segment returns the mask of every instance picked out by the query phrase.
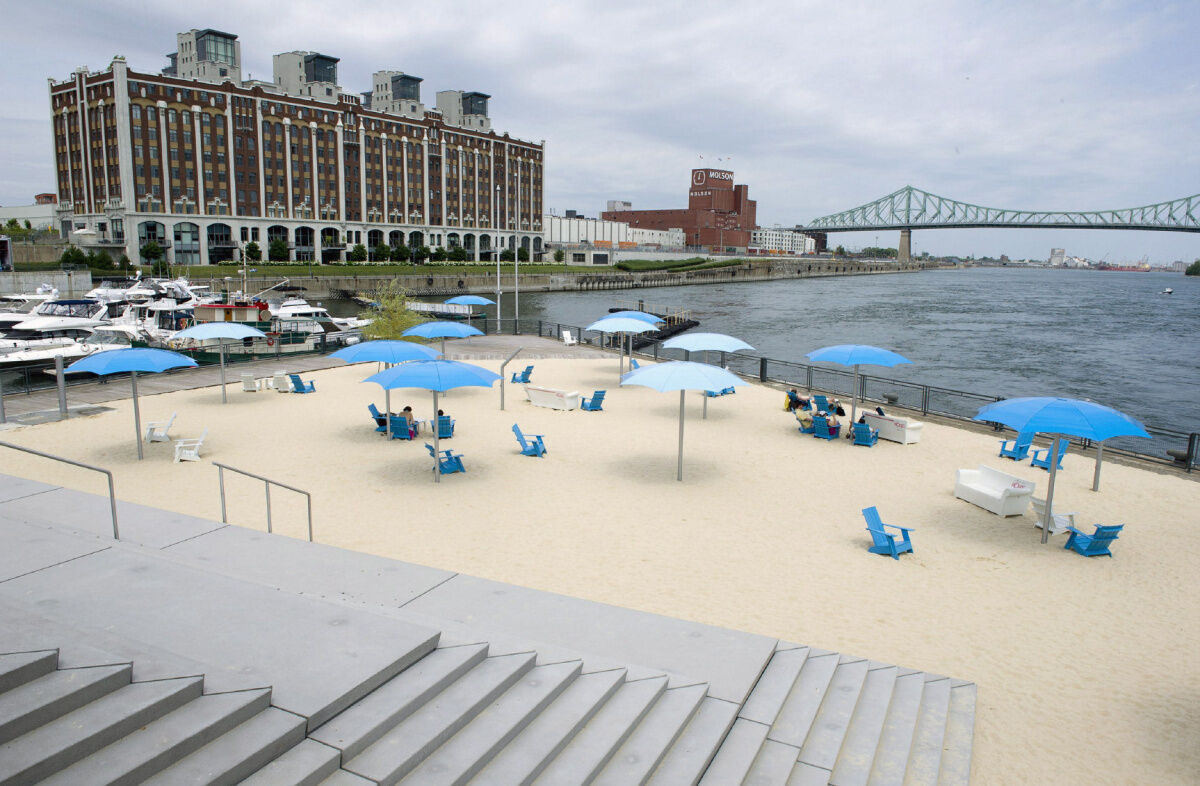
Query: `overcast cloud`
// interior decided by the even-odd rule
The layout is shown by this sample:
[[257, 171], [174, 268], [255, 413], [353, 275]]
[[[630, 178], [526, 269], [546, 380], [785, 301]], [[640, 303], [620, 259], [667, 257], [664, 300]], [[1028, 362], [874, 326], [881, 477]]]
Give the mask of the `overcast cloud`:
[[[547, 208], [598, 215], [608, 198], [630, 199], [638, 209], [684, 207], [690, 168], [722, 162], [757, 200], [760, 225], [791, 225], [872, 201], [908, 184], [948, 197], [993, 207], [1080, 210], [1131, 207], [1200, 193], [1200, 4], [1192, 2], [751, 2], [443, 2], [255, 2], [155, 3], [108, 0], [104, 3], [6, 3], [5, 68], [0, 76], [0, 205], [29, 204], [35, 192], [53, 190], [46, 78], [65, 79], [76, 66], [105, 69], [114, 54], [124, 54], [135, 71], [158, 72], [181, 30], [210, 27], [236, 33], [242, 43], [243, 75], [270, 79], [272, 54], [302, 48], [340, 57], [339, 82], [348, 92], [369, 90], [371, 71], [397, 68], [424, 78], [423, 98], [430, 107], [441, 88], [489, 92], [494, 128], [547, 143]], [[1052, 245], [1095, 258], [1168, 260], [1200, 258], [1200, 235], [1084, 231], [942, 230], [913, 233], [916, 251], [1046, 257]], [[875, 234], [833, 236], [848, 246], [874, 245]], [[879, 234], [880, 245], [897, 245], [895, 232]]]

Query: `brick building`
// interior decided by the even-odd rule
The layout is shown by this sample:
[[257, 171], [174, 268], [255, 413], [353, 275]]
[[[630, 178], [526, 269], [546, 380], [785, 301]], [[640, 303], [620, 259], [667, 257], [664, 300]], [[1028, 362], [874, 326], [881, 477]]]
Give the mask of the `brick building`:
[[604, 211], [602, 219], [627, 223], [633, 228], [664, 230], [682, 228], [688, 246], [744, 252], [750, 244], [752, 230], [756, 228], [756, 201], [748, 199], [748, 186], [735, 184], [733, 171], [709, 169], [694, 169], [691, 173], [691, 184], [687, 209]]

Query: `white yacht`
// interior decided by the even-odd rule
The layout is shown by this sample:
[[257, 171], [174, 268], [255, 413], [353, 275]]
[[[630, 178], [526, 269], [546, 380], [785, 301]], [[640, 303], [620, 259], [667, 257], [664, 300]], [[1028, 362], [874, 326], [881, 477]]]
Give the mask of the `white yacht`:
[[37, 307], [32, 314], [24, 314], [20, 320], [0, 325], [4, 333], [0, 337], [0, 349], [17, 349], [33, 347], [42, 344], [60, 344], [85, 338], [91, 334], [93, 328], [111, 322], [113, 318], [124, 316], [127, 304], [117, 303], [106, 304], [94, 299], [60, 299], [46, 301]]
[[[294, 297], [283, 300], [279, 306], [271, 308], [272, 316], [280, 322], [288, 322], [313, 321], [319, 323], [330, 323], [334, 326], [334, 330], [347, 330], [356, 329], [368, 324], [369, 320], [365, 320], [357, 318], [341, 318], [331, 316], [327, 310], [319, 304], [314, 306], [302, 298]], [[323, 332], [332, 332], [327, 328], [323, 328]]]
[[63, 356], [64, 363], [68, 364], [85, 356], [104, 351], [132, 347], [134, 342], [147, 343], [148, 337], [145, 333], [127, 325], [99, 325], [88, 331], [88, 335], [80, 340], [65, 339], [55, 343], [51, 342], [8, 351], [0, 350], [0, 368], [17, 366], [53, 364], [57, 355]]

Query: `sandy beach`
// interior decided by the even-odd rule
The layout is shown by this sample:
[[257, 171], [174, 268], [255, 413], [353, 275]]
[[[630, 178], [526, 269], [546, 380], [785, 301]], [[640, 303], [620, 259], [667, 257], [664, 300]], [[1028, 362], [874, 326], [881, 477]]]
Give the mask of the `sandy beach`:
[[[114, 470], [119, 498], [219, 520], [216, 460], [311, 491], [316, 541], [502, 581], [770, 636], [972, 680], [979, 686], [972, 775], [978, 784], [1196, 783], [1200, 778], [1200, 620], [1194, 549], [1200, 482], [1181, 474], [1106, 462], [1100, 493], [1091, 492], [1093, 457], [1068, 454], [1057, 482], [1056, 510], [1077, 511], [1084, 530], [1098, 523], [1127, 525], [1110, 558], [1087, 559], [1063, 549], [1064, 534], [1042, 546], [1032, 513], [1004, 519], [952, 496], [956, 469], [985, 464], [1036, 482], [1043, 497], [1048, 473], [997, 457], [999, 435], [930, 422], [916, 446], [881, 441], [871, 449], [800, 435], [779, 390], [754, 384], [711, 402], [703, 420], [700, 395], [688, 393], [683, 483], [675, 480], [679, 395], [618, 386], [615, 359], [533, 359], [535, 384], [580, 391], [608, 390], [601, 414], [531, 407], [518, 386], [507, 386], [507, 411], [500, 411], [498, 389], [453, 390], [439, 405], [458, 422], [455, 437], [442, 445], [463, 454], [467, 472], [433, 482], [423, 441], [386, 440], [374, 432], [366, 405], [384, 406], [381, 388], [360, 382], [376, 369], [369, 363], [314, 373], [315, 395], [248, 394], [231, 384], [227, 406], [215, 387], [142, 397], [143, 422], [179, 413], [170, 433], [178, 439], [209, 430], [200, 463], [173, 463], [170, 443], [146, 445], [146, 460], [137, 462], [130, 400], [116, 401], [110, 413], [3, 431], [0, 438]], [[7, 450], [3, 472], [99, 493], [105, 490], [93, 474]], [[861, 508], [877, 505], [884, 521], [914, 528], [915, 553], [896, 560], [868, 553]], [[231, 523], [265, 529], [262, 483], [226, 475]], [[303, 499], [273, 491], [275, 532], [304, 538]], [[544, 434], [549, 454], [543, 460], [520, 456], [510, 427], [516, 421], [526, 433]], [[430, 417], [431, 394], [405, 389], [391, 393], [393, 411], [411, 403], [418, 417]], [[476, 361], [498, 371], [499, 361]]]

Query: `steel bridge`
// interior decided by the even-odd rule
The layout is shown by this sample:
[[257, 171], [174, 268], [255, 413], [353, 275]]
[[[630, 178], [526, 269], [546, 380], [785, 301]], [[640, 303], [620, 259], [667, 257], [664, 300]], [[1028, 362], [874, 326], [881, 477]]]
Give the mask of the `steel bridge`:
[[823, 233], [896, 229], [903, 230], [945, 228], [1043, 228], [1149, 230], [1185, 232], [1200, 232], [1200, 194], [1166, 202], [1131, 208], [1082, 212], [1017, 210], [985, 207], [942, 197], [910, 186], [906, 186], [873, 202], [838, 213], [815, 219], [802, 229], [808, 233]]

